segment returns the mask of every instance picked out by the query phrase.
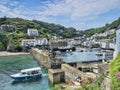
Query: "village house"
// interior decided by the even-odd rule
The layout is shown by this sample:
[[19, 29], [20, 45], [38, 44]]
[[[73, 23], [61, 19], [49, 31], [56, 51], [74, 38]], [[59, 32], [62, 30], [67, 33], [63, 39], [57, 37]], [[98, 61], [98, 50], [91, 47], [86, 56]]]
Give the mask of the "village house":
[[37, 38], [39, 39], [35, 39], [35, 45], [40, 45], [40, 46], [44, 45], [48, 45], [48, 41], [47, 38]]
[[27, 32], [28, 35], [31, 36], [38, 36], [38, 30], [36, 29], [28, 29]]
[[73, 39], [67, 39], [68, 44], [70, 45], [74, 45], [75, 44], [75, 40]]
[[64, 40], [56, 40], [58, 41], [54, 40], [51, 40], [50, 42], [50, 46], [51, 50], [55, 48], [61, 47], [65, 47], [68, 46], [68, 43], [66, 39], [62, 39]]
[[115, 50], [116, 40], [116, 38], [113, 38], [110, 42], [110, 48]]
[[1, 25], [0, 27], [0, 31], [3, 32], [7, 32], [12, 33], [16, 31], [14, 26], [12, 25]]
[[35, 40], [33, 39], [23, 39], [21, 43], [21, 45], [26, 47], [27, 46], [35, 46]]
[[102, 37], [107, 37], [108, 33], [107, 35], [107, 32], [103, 32], [105, 33], [101, 33], [97, 36]]
[[115, 33], [115, 29], [111, 29], [106, 32], [108, 34], [106, 35], [111, 35]]
[[90, 40], [85, 40], [81, 45], [85, 46], [89, 46], [88, 47], [92, 45], [92, 41]]
[[111, 29], [109, 30], [108, 30], [103, 33], [98, 33], [100, 34], [97, 33], [91, 36], [91, 39], [94, 39], [98, 37], [108, 37], [106, 36], [111, 35], [115, 33], [115, 29]]
[[99, 44], [101, 48], [114, 49], [115, 49], [115, 44], [114, 40], [108, 39], [102, 39], [98, 41], [97, 41], [92, 42], [95, 44]]
[[53, 36], [52, 41], [58, 41], [60, 39], [56, 36]]
[[77, 39], [73, 40], [72, 46], [73, 45], [81, 45], [82, 41], [83, 40]]
[[45, 38], [40, 38], [36, 39], [26, 39], [22, 40], [21, 45], [24, 46], [35, 46], [39, 45], [40, 46], [44, 45], [48, 45], [48, 40]]
[[72, 45], [72, 46], [76, 45], [80, 45], [81, 44], [81, 40], [80, 39], [76, 39], [72, 38], [74, 39], [67, 39], [68, 45]]
[[99, 34], [97, 33], [93, 35], [92, 34], [91, 39], [93, 39], [97, 38]]

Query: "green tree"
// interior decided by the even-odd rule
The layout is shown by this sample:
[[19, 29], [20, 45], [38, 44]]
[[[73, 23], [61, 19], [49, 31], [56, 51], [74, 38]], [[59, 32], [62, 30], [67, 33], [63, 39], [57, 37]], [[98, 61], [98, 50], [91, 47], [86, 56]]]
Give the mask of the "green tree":
[[0, 41], [5, 49], [6, 51], [7, 49], [7, 45], [8, 47], [9, 39], [5, 36], [7, 35], [1, 34], [0, 35]]

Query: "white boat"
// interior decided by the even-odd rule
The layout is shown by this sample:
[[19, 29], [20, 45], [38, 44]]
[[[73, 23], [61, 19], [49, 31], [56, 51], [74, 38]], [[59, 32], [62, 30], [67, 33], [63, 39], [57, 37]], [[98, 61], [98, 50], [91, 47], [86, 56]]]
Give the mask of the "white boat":
[[36, 78], [41, 78], [42, 74], [41, 68], [39, 67], [35, 67], [37, 68], [33, 68], [21, 70], [21, 72], [16, 74], [11, 75], [12, 79], [14, 79], [16, 81], [22, 81]]

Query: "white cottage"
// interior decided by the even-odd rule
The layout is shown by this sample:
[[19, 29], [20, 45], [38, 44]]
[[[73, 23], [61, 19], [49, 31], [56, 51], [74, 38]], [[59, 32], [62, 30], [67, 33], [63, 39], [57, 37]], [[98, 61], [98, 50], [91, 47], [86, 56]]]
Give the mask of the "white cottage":
[[35, 39], [24, 39], [23, 41], [22, 39], [21, 45], [24, 46], [35, 46]]
[[35, 45], [48, 45], [48, 41], [47, 38], [37, 38], [39, 39], [35, 39]]
[[21, 45], [24, 46], [30, 46], [43, 45], [48, 45], [48, 40], [45, 38], [41, 38], [37, 39], [26, 39], [22, 40]]
[[114, 34], [115, 33], [115, 29], [111, 29], [106, 33], [109, 35]]
[[28, 35], [31, 36], [38, 36], [38, 30], [36, 29], [28, 29], [27, 32]]

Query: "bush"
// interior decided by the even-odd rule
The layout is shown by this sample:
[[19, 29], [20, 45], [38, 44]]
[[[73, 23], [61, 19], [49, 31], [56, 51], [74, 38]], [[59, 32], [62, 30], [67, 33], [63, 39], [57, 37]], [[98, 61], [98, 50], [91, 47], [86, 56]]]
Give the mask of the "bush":
[[115, 60], [113, 60], [110, 64], [110, 70], [111, 82], [111, 86], [112, 90], [120, 90], [120, 77], [119, 79], [117, 75], [118, 73], [119, 71], [120, 73], [120, 52], [117, 57], [116, 56]]

